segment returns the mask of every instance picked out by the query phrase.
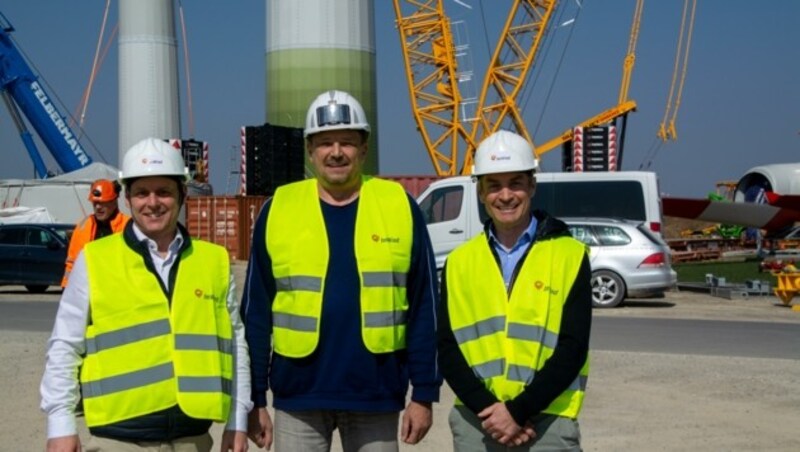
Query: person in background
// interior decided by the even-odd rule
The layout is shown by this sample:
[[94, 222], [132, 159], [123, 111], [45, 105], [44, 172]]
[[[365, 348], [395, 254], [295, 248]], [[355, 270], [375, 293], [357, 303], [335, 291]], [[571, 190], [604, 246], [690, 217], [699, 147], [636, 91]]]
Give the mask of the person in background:
[[591, 271], [586, 247], [571, 236], [565, 223], [540, 210], [533, 211], [531, 203], [536, 186], [535, 171], [538, 165], [532, 146], [520, 135], [501, 130], [483, 140], [476, 151], [474, 169], [479, 197], [489, 216], [483, 232], [457, 248], [449, 255], [443, 271], [438, 336], [439, 364], [445, 379], [458, 398], [449, 418], [456, 452], [520, 450], [543, 451], [581, 451], [578, 418], [584, 397], [589, 368], [588, 357], [591, 320]]
[[[441, 379], [436, 366], [435, 318], [437, 283], [431, 245], [423, 217], [414, 200], [397, 183], [363, 175], [362, 168], [367, 155], [367, 140], [370, 128], [360, 102], [344, 91], [328, 91], [318, 96], [309, 106], [304, 133], [308, 155], [317, 177], [279, 187], [261, 211], [255, 225], [242, 304], [251, 359], [254, 409], [250, 416], [249, 437], [261, 447], [271, 447], [274, 427], [267, 411], [267, 390], [271, 388], [275, 410], [274, 437], [277, 451], [329, 451], [334, 431], [338, 429], [344, 451], [397, 451], [399, 414], [404, 408], [399, 436], [404, 443], [415, 444], [422, 440], [432, 423], [432, 403], [438, 401]], [[413, 388], [410, 401], [406, 404], [409, 379]]]
[[97, 179], [90, 187], [88, 199], [92, 204], [93, 212], [76, 225], [70, 240], [64, 274], [61, 284], [62, 289], [66, 287], [76, 258], [86, 243], [105, 236], [122, 231], [129, 217], [120, 211], [118, 205], [118, 198], [122, 187], [118, 182], [105, 179]]
[[213, 441], [208, 432], [212, 422], [227, 422], [220, 451], [247, 451], [247, 413], [251, 410], [249, 361], [228, 252], [218, 245], [191, 238], [187, 230], [178, 222], [179, 210], [185, 201], [187, 169], [179, 153], [165, 142], [150, 138], [133, 145], [125, 154], [120, 175], [132, 217], [122, 232], [88, 243], [76, 259], [70, 279], [62, 295], [48, 347], [41, 387], [41, 407], [48, 415], [47, 451], [81, 451], [74, 411], [80, 385], [84, 400], [85, 420], [91, 434], [86, 451], [211, 451]]
[[195, 163], [195, 171], [193, 177], [187, 183], [188, 194], [191, 196], [213, 196], [213, 188], [206, 178], [206, 166], [204, 160], [198, 159]]

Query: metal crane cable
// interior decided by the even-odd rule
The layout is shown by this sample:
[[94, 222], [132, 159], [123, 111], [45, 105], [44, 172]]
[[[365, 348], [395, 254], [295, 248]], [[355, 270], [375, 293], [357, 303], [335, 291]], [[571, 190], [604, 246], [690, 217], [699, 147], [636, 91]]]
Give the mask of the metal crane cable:
[[[81, 136], [83, 135], [82, 128], [85, 122], [86, 112], [91, 94], [95, 78], [97, 74], [99, 65], [101, 61], [101, 54], [105, 55], [101, 50], [104, 35], [111, 4], [111, 0], [107, 0], [99, 33], [93, 61], [88, 82], [83, 94], [79, 107], [80, 112], [79, 117], [78, 127], [81, 131]], [[117, 28], [115, 27], [112, 35], [116, 33]]]
[[[688, 59], [692, 37], [697, 0], [692, 0], [692, 7], [688, 29], [686, 36], [686, 43], [684, 49], [681, 71], [681, 78], [678, 86], [678, 90], [672, 115], [670, 121], [674, 133], [674, 125], [681, 102], [682, 94], [687, 71]], [[682, 32], [683, 30], [683, 22], [682, 24]], [[673, 138], [677, 138], [674, 135]]]
[[640, 170], [648, 170], [652, 165], [660, 150], [662, 149], [664, 142], [656, 138], [654, 138], [643, 159], [638, 168]]
[[179, 14], [182, 34], [185, 71], [187, 90], [187, 106], [189, 121], [189, 137], [195, 137], [195, 132], [192, 97], [191, 86], [190, 66], [189, 61], [189, 51], [183, 9], [181, 0], [178, 0]]
[[[696, 0], [691, 0], [692, 4], [688, 27], [688, 32], [686, 24], [690, 0], [685, 0], [682, 17], [672, 79], [666, 107], [663, 119], [658, 128], [654, 142], [640, 165], [640, 169], [649, 169], [666, 141], [670, 139], [676, 140], [677, 136], [675, 128], [675, 123], [680, 105], [688, 64], [688, 57], [692, 37], [696, 7]], [[680, 71], [681, 75], [679, 82], [677, 76]], [[687, 39], [684, 45], [684, 35]], [[677, 85], [677, 94], [674, 93]]]
[[[544, 111], [554, 89], [555, 82], [565, 57], [567, 49], [571, 40], [574, 29], [574, 24], [568, 35], [566, 44], [563, 49], [552, 80], [548, 89], [542, 109]], [[519, 103], [521, 112], [524, 112], [532, 96], [534, 86], [541, 75], [541, 71], [537, 71], [532, 81], [524, 83], [520, 97], [523, 101]], [[486, 24], [486, 18], [482, 0], [478, 1], [480, 9], [485, 42], [487, 49], [487, 53], [491, 56], [491, 51]], [[555, 40], [549, 38], [545, 44], [543, 57], [537, 60], [541, 61], [546, 58]], [[561, 23], [564, 15], [565, 8], [561, 8], [559, 12], [559, 18], [555, 21], [555, 25]], [[539, 119], [534, 130], [534, 137], [541, 125], [543, 115], [539, 115]], [[579, 7], [573, 22], [577, 22], [580, 12], [583, 8]], [[554, 27], [552, 20], [547, 27]]]
[[93, 67], [90, 77], [90, 81], [85, 90], [83, 98], [78, 110], [82, 110], [82, 113], [79, 115], [80, 119], [79, 129], [80, 128], [82, 132], [85, 121], [86, 112], [92, 87], [99, 69], [102, 65], [118, 32], [119, 27], [117, 23], [112, 30], [100, 54], [96, 69]]
[[[567, 49], [568, 49], [582, 9], [582, 7], [579, 7], [574, 19], [573, 25], [570, 28], [566, 42], [563, 48], [550, 85], [545, 96], [542, 106], [542, 111], [543, 113], [546, 109], [554, 89], [555, 84], [566, 54]], [[536, 136], [543, 120], [544, 114], [540, 114], [538, 119], [533, 135]], [[528, 98], [523, 102], [522, 110], [526, 109]], [[560, 17], [558, 23], [562, 22]]]
[[[552, 39], [551, 34], [554, 24], [561, 23], [564, 13], [564, 8], [559, 8], [559, 16], [554, 22], [550, 21], [544, 34], [547, 38], [545, 40], [543, 49], [535, 63], [541, 67], [540, 62], [547, 60], [550, 50], [553, 46], [554, 39]], [[533, 90], [542, 74], [542, 71], [531, 71], [533, 75], [533, 79], [523, 84], [520, 96], [520, 110], [524, 112], [531, 97], [533, 92]]]
[[[676, 50], [674, 66], [671, 83], [663, 119], [660, 124], [657, 136], [664, 141], [677, 138], [674, 126], [679, 106], [686, 74], [686, 70], [688, 62], [688, 57], [694, 23], [694, 19], [696, 6], [696, 0], [692, 0], [692, 5], [688, 31], [686, 27], [687, 16], [689, 7], [689, 0], [685, 0]], [[679, 71], [681, 75], [679, 82], [678, 77]], [[686, 42], [684, 45], [684, 37], [686, 37]]]
[[487, 55], [491, 56], [492, 54], [491, 48], [488, 35], [488, 31], [486, 25], [486, 20], [485, 13], [482, 0], [479, 0], [479, 7], [481, 15], [483, 32], [484, 32], [484, 38], [486, 46], [487, 51]]

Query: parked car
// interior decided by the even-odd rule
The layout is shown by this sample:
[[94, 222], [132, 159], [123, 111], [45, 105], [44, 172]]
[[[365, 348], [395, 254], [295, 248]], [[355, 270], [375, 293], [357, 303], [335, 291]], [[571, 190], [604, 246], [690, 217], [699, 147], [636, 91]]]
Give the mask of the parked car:
[[650, 231], [643, 223], [616, 219], [584, 218], [560, 218], [567, 223], [573, 237], [589, 246], [592, 271], [592, 292], [593, 306], [604, 308], [615, 307], [628, 297], [650, 296], [662, 294], [677, 284], [677, 274], [671, 267], [670, 249], [660, 236]]
[[52, 285], [60, 285], [64, 272], [69, 240], [74, 228], [74, 224], [1, 224], [0, 229], [0, 285], [24, 285], [30, 293], [43, 293]]

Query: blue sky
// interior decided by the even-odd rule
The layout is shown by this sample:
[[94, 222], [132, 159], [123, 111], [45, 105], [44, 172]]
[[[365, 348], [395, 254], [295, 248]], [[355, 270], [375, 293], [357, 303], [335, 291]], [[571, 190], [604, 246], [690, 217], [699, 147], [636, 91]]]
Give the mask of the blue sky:
[[[666, 143], [653, 155], [657, 128], [663, 116], [671, 79], [683, 0], [650, 0], [645, 3], [629, 97], [637, 101], [639, 109], [629, 117], [622, 169], [633, 170], [645, 166], [658, 173], [662, 192], [674, 196], [705, 196], [717, 181], [736, 179], [753, 165], [800, 161], [800, 26], [800, 1], [776, 0], [755, 3], [743, 0], [699, 0], [688, 72], [677, 122], [678, 141]], [[235, 180], [229, 182], [229, 173], [238, 161], [239, 127], [265, 122], [264, 92], [265, 10], [264, 0], [220, 1], [185, 1], [184, 5], [190, 57], [195, 138], [210, 142], [211, 149], [210, 179], [218, 195], [235, 189]], [[560, 43], [532, 71], [530, 99], [524, 105], [524, 115], [535, 142], [544, 142], [575, 124], [616, 104], [635, 0], [585, 0], [573, 26], [558, 28], [555, 40]], [[0, 10], [15, 27], [14, 38], [39, 71], [51, 96], [60, 99], [62, 113], [75, 112], [87, 83], [105, 4], [103, 0], [65, 1], [26, 0], [3, 3]], [[381, 174], [433, 174], [433, 167], [413, 121], [391, 0], [375, 0], [379, 149]], [[95, 82], [86, 117], [84, 145], [95, 160], [117, 165], [117, 44], [113, 44]], [[488, 54], [498, 35], [511, 0], [483, 0], [486, 22], [481, 16], [477, 0], [461, 0], [474, 6], [472, 11], [446, 0], [446, 9], [453, 20], [465, 20], [470, 30], [470, 42], [476, 75], [482, 80]], [[0, 144], [4, 158], [0, 178], [32, 178], [34, 169], [6, 111], [0, 112]], [[543, 157], [544, 170], [560, 171], [560, 150], [554, 150]], [[185, 85], [181, 87], [183, 137], [190, 137]], [[565, 19], [576, 16], [576, 0], [566, 0]], [[117, 22], [116, 2], [112, 2], [111, 26]], [[56, 165], [41, 145], [43, 156], [52, 168]], [[490, 43], [484, 39], [484, 22]]]

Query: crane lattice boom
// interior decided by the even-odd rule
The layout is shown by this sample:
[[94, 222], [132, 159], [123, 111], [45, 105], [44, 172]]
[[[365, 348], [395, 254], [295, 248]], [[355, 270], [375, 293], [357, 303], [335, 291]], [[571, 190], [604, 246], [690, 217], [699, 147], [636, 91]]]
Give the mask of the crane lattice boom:
[[463, 100], [459, 91], [456, 57], [450, 22], [444, 12], [442, 0], [393, 0], [401, 42], [414, 116], [438, 176], [446, 176], [471, 173], [472, 155], [478, 142], [487, 135], [501, 128], [513, 129], [531, 141], [515, 101], [528, 74], [557, 0], [515, 0], [512, 6], [485, 77], [478, 104], [477, 119], [473, 124], [462, 115], [459, 108]]

